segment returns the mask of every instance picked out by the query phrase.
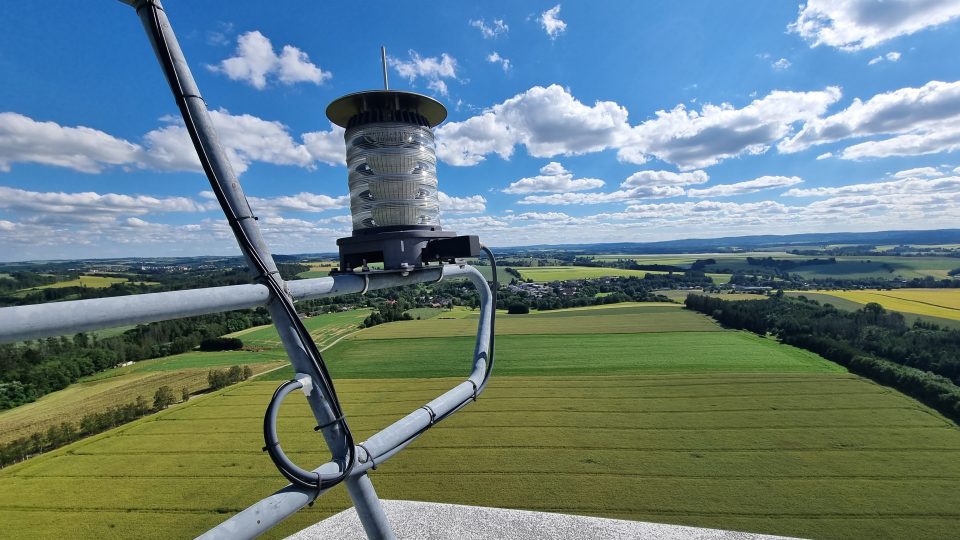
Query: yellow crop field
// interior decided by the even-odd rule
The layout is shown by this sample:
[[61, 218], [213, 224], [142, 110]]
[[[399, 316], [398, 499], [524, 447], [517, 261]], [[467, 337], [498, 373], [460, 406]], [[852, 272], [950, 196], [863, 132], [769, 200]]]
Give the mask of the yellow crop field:
[[875, 302], [890, 310], [956, 320], [960, 320], [960, 289], [900, 289], [898, 290], [867, 290], [845, 291], [821, 291], [820, 293], [864, 304]]
[[105, 288], [116, 283], [126, 283], [129, 279], [109, 276], [80, 275], [78, 279], [58, 282], [51, 284], [32, 288], [27, 290], [31, 290], [53, 288], [76, 287], [101, 288]]

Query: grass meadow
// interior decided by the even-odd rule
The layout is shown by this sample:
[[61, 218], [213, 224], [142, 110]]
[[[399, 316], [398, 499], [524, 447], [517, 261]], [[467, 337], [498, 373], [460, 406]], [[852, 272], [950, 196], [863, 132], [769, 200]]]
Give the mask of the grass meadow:
[[[358, 309], [336, 313], [330, 313], [303, 319], [304, 324], [319, 348], [323, 349], [345, 336], [357, 331], [359, 325], [372, 311], [368, 309]], [[239, 337], [244, 343], [245, 347], [280, 352], [282, 361], [287, 359], [282, 350], [282, 344], [276, 331], [276, 329], [271, 325], [243, 330], [226, 336], [229, 337]]]
[[[717, 329], [708, 319], [675, 306], [610, 306], [498, 319], [497, 366], [489, 387], [479, 400], [434, 428], [371, 475], [381, 497], [549, 511], [820, 538], [947, 538], [960, 531], [960, 428], [903, 394], [853, 375], [815, 355], [742, 332]], [[258, 378], [193, 400], [169, 410], [0, 471], [0, 526], [8, 538], [68, 536], [108, 538], [167, 538], [194, 536], [286, 484], [261, 449], [262, 414], [277, 382]], [[453, 320], [432, 319], [383, 325], [344, 338], [325, 353], [358, 442], [459, 382], [468, 369], [473, 340], [458, 328], [435, 326]], [[293, 395], [282, 411], [279, 428], [284, 447], [301, 465], [318, 464], [328, 456], [305, 402]], [[349, 506], [345, 490], [339, 486], [266, 535], [279, 539]], [[522, 324], [540, 324], [553, 322], [552, 332], [522, 334]], [[417, 337], [419, 324], [440, 336]], [[622, 332], [621, 317], [634, 326], [635, 332]], [[670, 325], [685, 325], [697, 330], [669, 331]]]

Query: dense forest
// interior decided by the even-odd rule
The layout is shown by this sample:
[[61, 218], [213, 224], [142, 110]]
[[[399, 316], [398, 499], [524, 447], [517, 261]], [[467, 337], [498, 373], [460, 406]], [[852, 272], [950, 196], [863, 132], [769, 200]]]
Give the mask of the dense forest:
[[689, 295], [686, 301], [686, 307], [711, 316], [725, 326], [747, 330], [762, 335], [773, 335], [782, 342], [809, 350], [880, 383], [894, 387], [956, 420], [960, 420], [960, 332], [918, 321], [908, 326], [900, 313], [886, 311], [880, 304], [872, 303], [852, 313], [800, 297], [791, 298], [778, 295], [764, 300], [732, 301], [699, 295]]

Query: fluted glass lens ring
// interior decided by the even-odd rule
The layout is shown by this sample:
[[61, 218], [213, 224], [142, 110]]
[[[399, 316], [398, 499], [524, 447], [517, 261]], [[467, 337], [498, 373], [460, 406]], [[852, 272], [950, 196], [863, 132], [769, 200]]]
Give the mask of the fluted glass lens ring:
[[402, 123], [386, 122], [366, 124], [348, 129], [345, 134], [351, 207], [354, 231], [378, 227], [411, 225], [439, 227], [439, 202], [436, 172], [435, 138], [430, 128]]

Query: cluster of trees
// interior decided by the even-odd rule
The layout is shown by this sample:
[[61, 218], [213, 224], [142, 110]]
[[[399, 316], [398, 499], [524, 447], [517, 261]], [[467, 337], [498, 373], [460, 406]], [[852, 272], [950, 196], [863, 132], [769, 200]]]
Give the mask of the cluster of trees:
[[703, 271], [708, 266], [717, 264], [716, 259], [712, 258], [705, 259], [698, 259], [691, 264], [690, 269], [695, 270]]
[[200, 350], [205, 352], [226, 351], [240, 350], [243, 348], [243, 344], [242, 340], [238, 338], [218, 337], [212, 337], [201, 340], [199, 347]]
[[657, 301], [669, 301], [667, 297], [657, 294], [656, 290], [700, 287], [713, 285], [711, 279], [700, 272], [688, 272], [681, 274], [648, 274], [644, 277], [620, 277], [584, 280], [557, 281], [548, 284], [549, 290], [539, 296], [526, 291], [504, 288], [499, 291], [497, 309], [509, 309], [513, 306], [524, 305], [532, 309], [547, 310], [608, 304], [632, 301], [642, 302]]
[[822, 259], [818, 258], [801, 260], [793, 259], [775, 259], [772, 257], [746, 257], [747, 265], [773, 268], [781, 272], [787, 272], [797, 267], [815, 265], [829, 265], [836, 264], [837, 260], [833, 257]]
[[908, 326], [900, 313], [886, 311], [880, 304], [872, 303], [855, 312], [842, 311], [828, 304], [823, 305], [802, 297], [794, 299], [780, 295], [759, 301], [732, 301], [699, 295], [689, 295], [686, 301], [687, 307], [713, 317], [725, 326], [748, 330], [761, 335], [773, 334], [782, 342], [809, 350], [883, 384], [892, 386], [955, 419], [960, 419], [960, 332], [920, 321]]
[[48, 393], [64, 388], [82, 377], [111, 368], [122, 363], [177, 354], [191, 350], [204, 340], [258, 325], [270, 323], [270, 318], [264, 309], [229, 312], [141, 325], [118, 336], [98, 338], [94, 335], [81, 333], [71, 337], [50, 338], [21, 343], [0, 345], [0, 410], [33, 401]]
[[240, 366], [234, 365], [228, 369], [222, 370], [209, 370], [207, 379], [210, 390], [217, 390], [248, 379], [253, 375], [252, 369], [247, 365]]
[[529, 314], [530, 309], [526, 304], [516, 303], [517, 304], [512, 304], [508, 306], [507, 310], [508, 314]]
[[394, 300], [383, 304], [360, 324], [360, 328], [366, 328], [389, 322], [401, 320], [412, 320], [412, 316], [405, 311], [410, 308], [408, 303]]

